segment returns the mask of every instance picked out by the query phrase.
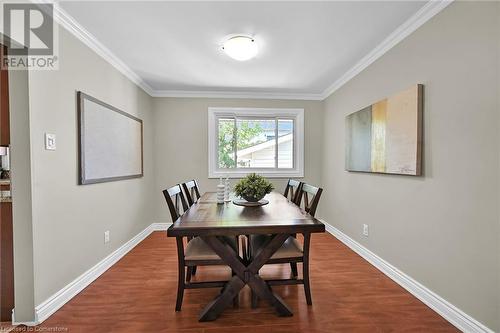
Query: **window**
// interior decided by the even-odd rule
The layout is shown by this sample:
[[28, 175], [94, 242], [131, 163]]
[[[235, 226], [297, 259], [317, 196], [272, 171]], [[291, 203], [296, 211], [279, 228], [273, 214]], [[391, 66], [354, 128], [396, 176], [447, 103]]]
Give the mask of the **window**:
[[268, 177], [303, 177], [303, 123], [304, 113], [303, 109], [272, 109], [238, 108], [209, 108], [208, 126], [209, 178], [227, 177], [241, 177], [251, 172], [255, 172]]

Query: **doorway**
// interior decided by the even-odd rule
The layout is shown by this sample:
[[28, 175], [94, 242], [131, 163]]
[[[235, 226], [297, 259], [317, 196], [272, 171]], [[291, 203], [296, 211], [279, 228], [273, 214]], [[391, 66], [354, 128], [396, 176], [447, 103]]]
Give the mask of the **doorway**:
[[[13, 251], [13, 228], [12, 205], [11, 187], [10, 166], [10, 124], [9, 101], [9, 74], [7, 69], [0, 69], [0, 322], [12, 322], [12, 310], [14, 306]], [[0, 60], [3, 65], [4, 59], [7, 55], [7, 47], [0, 43]]]

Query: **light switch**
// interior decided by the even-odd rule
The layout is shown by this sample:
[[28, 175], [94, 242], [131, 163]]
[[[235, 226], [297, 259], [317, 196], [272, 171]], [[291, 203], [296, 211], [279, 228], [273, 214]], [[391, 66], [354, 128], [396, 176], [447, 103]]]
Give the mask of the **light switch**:
[[56, 136], [55, 134], [45, 133], [45, 149], [48, 150], [56, 150]]

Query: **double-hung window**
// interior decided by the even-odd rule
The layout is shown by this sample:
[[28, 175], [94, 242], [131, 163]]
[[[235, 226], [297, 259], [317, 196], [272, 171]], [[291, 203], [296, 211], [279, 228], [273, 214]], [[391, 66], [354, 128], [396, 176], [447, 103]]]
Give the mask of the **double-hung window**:
[[208, 111], [208, 148], [209, 178], [228, 177], [242, 177], [249, 173], [254, 172], [267, 177], [303, 177], [304, 153], [303, 149], [304, 143], [304, 109], [234, 108], [219, 108], [211, 107]]

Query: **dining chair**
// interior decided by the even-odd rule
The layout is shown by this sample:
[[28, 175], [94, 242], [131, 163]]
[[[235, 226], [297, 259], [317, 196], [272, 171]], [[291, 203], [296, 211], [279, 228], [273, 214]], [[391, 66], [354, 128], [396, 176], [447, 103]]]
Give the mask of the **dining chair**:
[[[309, 267], [310, 233], [303, 234], [303, 245], [292, 234], [265, 264], [275, 264], [290, 263], [292, 270], [292, 279], [279, 279], [266, 281], [270, 286], [275, 285], [288, 285], [303, 284], [307, 304], [312, 306], [312, 298], [310, 288]], [[301, 187], [297, 204], [299, 207], [303, 201], [304, 204], [304, 211], [314, 217], [323, 189], [304, 183]], [[248, 253], [251, 258], [256, 255], [265, 244], [270, 240], [271, 236], [267, 235], [250, 235], [248, 246]], [[297, 263], [302, 262], [302, 279], [298, 279]], [[256, 307], [258, 299], [257, 295], [252, 292], [252, 307]]]
[[187, 182], [182, 184], [182, 187], [185, 193], [188, 205], [191, 206], [201, 197], [199, 190], [199, 187], [197, 181], [193, 179], [193, 180]]
[[284, 193], [284, 196], [292, 202], [297, 204], [298, 201], [300, 196], [300, 189], [303, 183], [296, 180], [290, 179], [289, 179], [286, 186]]
[[[298, 202], [300, 198], [300, 190], [303, 184], [302, 182], [293, 179], [289, 179], [286, 186], [284, 193], [284, 196], [292, 202], [298, 205]], [[292, 273], [293, 276], [297, 276], [298, 274], [297, 262], [291, 262], [290, 265]], [[294, 234], [290, 236], [296, 237], [296, 235]]]
[[303, 209], [312, 216], [314, 217], [318, 206], [319, 202], [323, 189], [304, 183], [303, 183], [301, 187], [300, 194], [297, 203], [299, 207], [304, 203]]
[[[216, 265], [226, 265], [216, 253], [199, 237], [195, 237], [187, 241], [186, 245], [182, 236], [176, 238], [178, 258], [178, 285], [175, 311], [181, 311], [182, 302], [185, 289], [208, 288], [222, 288], [228, 281], [213, 281], [191, 282], [191, 279], [193, 267], [199, 266]], [[177, 221], [188, 208], [185, 198], [180, 185], [176, 185], [163, 191], [163, 193], [170, 211], [172, 222]], [[236, 238], [226, 237], [226, 242], [234, 249], [238, 251], [239, 246]], [[234, 305], [237, 305], [238, 300], [236, 296], [234, 300]]]
[[[188, 206], [190, 207], [201, 197], [197, 181], [194, 178], [193, 180], [186, 182], [182, 184], [182, 188], [184, 191]], [[197, 266], [192, 266], [191, 269], [190, 276], [196, 274], [197, 270]], [[188, 237], [188, 241], [192, 239], [192, 237]]]
[[163, 193], [167, 202], [167, 205], [171, 214], [172, 222], [175, 222], [188, 208], [185, 198], [179, 185], [174, 186], [167, 189], [163, 190]]

